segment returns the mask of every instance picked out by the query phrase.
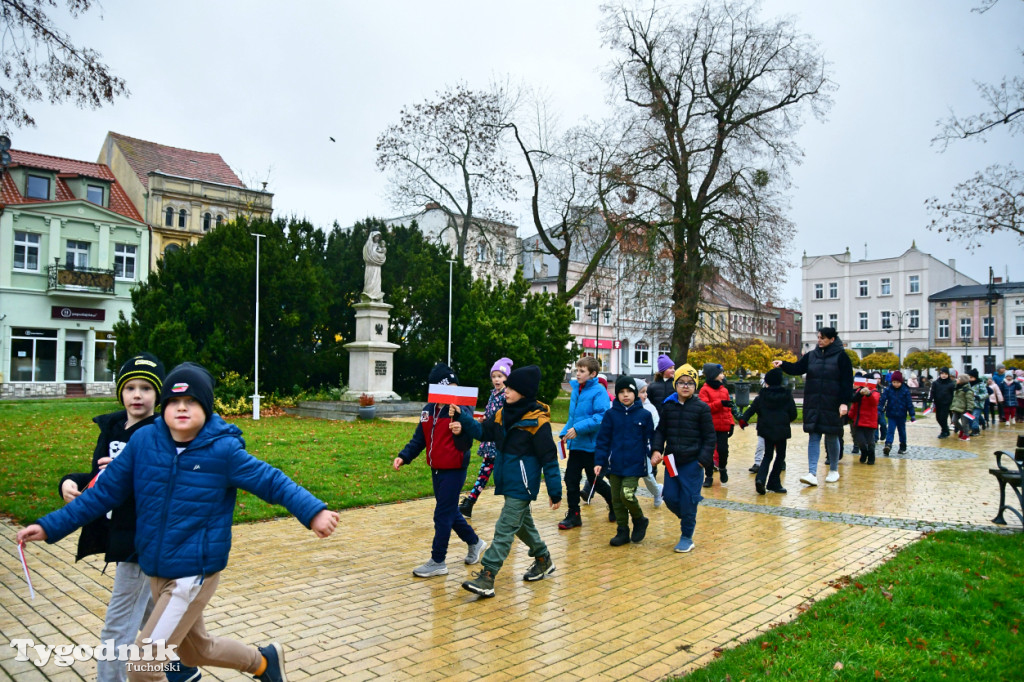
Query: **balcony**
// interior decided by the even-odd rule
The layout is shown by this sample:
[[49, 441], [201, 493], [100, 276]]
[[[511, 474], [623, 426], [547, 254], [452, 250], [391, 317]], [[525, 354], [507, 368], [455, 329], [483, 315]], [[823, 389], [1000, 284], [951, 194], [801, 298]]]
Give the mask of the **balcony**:
[[91, 296], [113, 296], [115, 292], [115, 270], [79, 267], [69, 264], [56, 263], [48, 266], [48, 279], [47, 290], [48, 294], [73, 294]]

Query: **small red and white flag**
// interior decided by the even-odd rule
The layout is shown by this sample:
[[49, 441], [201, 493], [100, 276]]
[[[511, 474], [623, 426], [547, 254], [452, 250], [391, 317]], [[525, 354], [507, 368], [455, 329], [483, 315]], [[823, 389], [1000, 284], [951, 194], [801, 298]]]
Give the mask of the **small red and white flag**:
[[934, 411], [934, 406], [929, 406], [921, 413], [924, 415], [928, 415], [933, 413]]
[[566, 442], [564, 438], [560, 438], [559, 441], [559, 448], [560, 458], [564, 460], [567, 459], [567, 453]]
[[678, 473], [675, 460], [674, 454], [668, 454], [664, 456], [663, 460], [666, 470], [670, 477], [676, 477]]
[[964, 416], [971, 420], [974, 420], [974, 416], [972, 412], [963, 412]]
[[873, 389], [877, 387], [877, 379], [865, 377], [861, 377], [859, 378], [855, 378], [854, 384], [855, 388], [862, 388], [867, 387]]
[[30, 592], [31, 600], [35, 598], [34, 588], [33, 587], [24, 552], [25, 543], [21, 541], [18, 545], [19, 553], [24, 573]]
[[445, 384], [430, 384], [428, 388], [428, 402], [439, 404], [450, 404], [473, 407], [477, 404], [479, 388], [473, 387], [469, 387]]

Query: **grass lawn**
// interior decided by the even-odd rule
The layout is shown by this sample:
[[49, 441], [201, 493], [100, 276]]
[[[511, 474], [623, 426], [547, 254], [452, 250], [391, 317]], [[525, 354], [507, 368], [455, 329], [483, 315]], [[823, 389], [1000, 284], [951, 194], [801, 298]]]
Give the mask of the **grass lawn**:
[[[422, 456], [396, 473], [390, 463], [412, 435], [415, 424], [374, 420], [370, 422], [341, 422], [283, 416], [260, 419], [236, 418], [229, 420], [242, 429], [248, 452], [277, 467], [335, 509], [412, 499], [432, 495], [429, 469]], [[24, 525], [64, 504], [58, 493], [58, 484], [63, 474], [89, 470], [98, 430], [91, 417], [120, 409], [114, 400], [72, 399], [56, 401], [0, 401], [0, 513]], [[287, 515], [285, 508], [272, 506], [240, 490], [234, 521], [252, 521]], [[475, 447], [469, 478], [474, 477], [479, 461]]]
[[904, 548], [892, 561], [851, 581], [848, 577], [835, 582], [840, 591], [813, 605], [797, 619], [724, 653], [712, 664], [685, 677], [686, 681], [757, 680], [1001, 680], [1022, 679], [1021, 621], [1024, 617], [1024, 543], [1021, 536], [943, 531]]

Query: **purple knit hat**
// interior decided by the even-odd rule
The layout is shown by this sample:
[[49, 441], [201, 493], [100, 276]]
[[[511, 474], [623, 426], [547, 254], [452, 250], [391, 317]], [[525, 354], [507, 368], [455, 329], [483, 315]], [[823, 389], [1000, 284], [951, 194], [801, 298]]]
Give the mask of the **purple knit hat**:
[[662, 373], [668, 369], [674, 367], [675, 365], [674, 361], [667, 355], [662, 354], [658, 357], [657, 361], [657, 365], [658, 373]]
[[490, 370], [490, 373], [497, 371], [505, 375], [507, 379], [512, 370], [513, 363], [508, 357], [502, 357], [493, 364]]

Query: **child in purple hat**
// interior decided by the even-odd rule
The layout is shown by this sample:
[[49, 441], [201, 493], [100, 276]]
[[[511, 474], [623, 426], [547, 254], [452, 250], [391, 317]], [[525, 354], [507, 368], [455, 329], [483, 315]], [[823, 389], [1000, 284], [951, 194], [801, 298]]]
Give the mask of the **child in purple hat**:
[[[489, 480], [494, 466], [496, 451], [495, 442], [482, 442], [477, 450], [482, 459], [476, 482], [471, 490], [462, 500], [459, 506], [459, 510], [465, 518], [471, 518], [473, 507]], [[513, 363], [508, 357], [502, 357], [492, 365], [490, 373], [493, 388], [485, 408], [484, 416], [485, 420], [494, 416], [505, 404], [505, 383], [511, 371]]]

